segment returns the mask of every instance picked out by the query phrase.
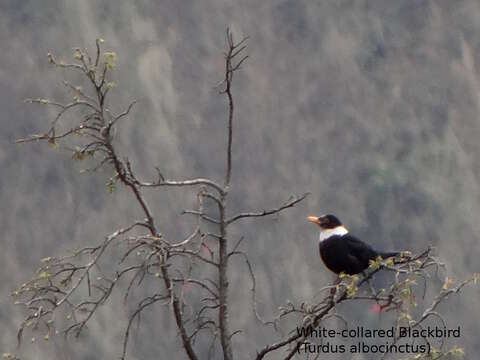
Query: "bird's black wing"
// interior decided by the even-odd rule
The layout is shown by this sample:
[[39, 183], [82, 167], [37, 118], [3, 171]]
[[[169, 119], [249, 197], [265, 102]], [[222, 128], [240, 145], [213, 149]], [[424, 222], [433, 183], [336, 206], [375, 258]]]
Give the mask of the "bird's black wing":
[[349, 247], [355, 250], [355, 252], [360, 253], [364, 256], [369, 258], [373, 260], [380, 256], [384, 259], [391, 257], [395, 257], [401, 253], [397, 251], [385, 252], [380, 252], [374, 249], [369, 245], [349, 234], [346, 234], [345, 237]]
[[374, 256], [375, 258], [376, 252], [371, 246], [355, 237], [349, 234], [345, 234], [342, 238], [345, 242], [349, 249], [351, 253], [360, 254], [366, 256]]
[[345, 241], [345, 245], [348, 249], [347, 252], [349, 256], [355, 258], [355, 262], [357, 263], [359, 268], [363, 270], [369, 266], [369, 260], [372, 260], [376, 258], [378, 254], [371, 246], [358, 239], [350, 234], [343, 235], [343, 240]]
[[365, 270], [369, 265], [369, 260], [376, 258], [377, 252], [374, 250], [367, 244], [349, 234], [342, 235], [344, 236], [334, 235], [319, 243], [320, 255], [326, 266], [332, 271], [336, 273], [344, 272], [351, 275], [359, 273]]

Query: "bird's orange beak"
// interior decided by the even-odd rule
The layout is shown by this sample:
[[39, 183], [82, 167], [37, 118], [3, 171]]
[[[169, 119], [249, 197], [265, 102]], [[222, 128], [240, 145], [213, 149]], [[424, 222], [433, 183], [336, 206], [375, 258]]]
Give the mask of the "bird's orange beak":
[[308, 221], [312, 222], [318, 225], [320, 225], [320, 221], [319, 217], [313, 216], [309, 216], [307, 217]]

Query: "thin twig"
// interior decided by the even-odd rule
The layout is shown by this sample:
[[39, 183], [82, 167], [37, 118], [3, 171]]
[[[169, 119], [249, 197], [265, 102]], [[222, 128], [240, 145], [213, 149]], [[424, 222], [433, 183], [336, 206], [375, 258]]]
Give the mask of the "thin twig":
[[298, 203], [305, 199], [310, 193], [306, 193], [301, 196], [291, 199], [281, 206], [277, 208], [268, 210], [264, 210], [256, 212], [247, 212], [238, 214], [233, 216], [226, 221], [228, 225], [238, 220], [243, 218], [254, 217], [261, 217], [276, 214], [286, 209], [294, 206]]

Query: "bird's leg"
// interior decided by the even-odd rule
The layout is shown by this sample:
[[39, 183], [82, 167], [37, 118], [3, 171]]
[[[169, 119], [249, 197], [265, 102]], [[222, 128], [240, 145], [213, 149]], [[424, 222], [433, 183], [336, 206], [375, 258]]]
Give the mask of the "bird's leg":
[[329, 302], [333, 302], [334, 301], [334, 297], [336, 293], [337, 287], [337, 286], [341, 281], [340, 275], [339, 277], [338, 275], [332, 284], [332, 286], [330, 290], [330, 294], [328, 298], [327, 298]]

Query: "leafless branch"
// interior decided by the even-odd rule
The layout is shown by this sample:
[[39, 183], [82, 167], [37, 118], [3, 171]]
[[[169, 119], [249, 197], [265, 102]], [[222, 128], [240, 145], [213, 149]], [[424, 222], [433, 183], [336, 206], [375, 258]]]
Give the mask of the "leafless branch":
[[294, 206], [298, 203], [305, 199], [310, 193], [306, 193], [299, 197], [295, 197], [289, 200], [284, 204], [277, 208], [268, 210], [264, 210], [257, 212], [248, 212], [237, 214], [226, 220], [227, 224], [230, 224], [238, 220], [243, 218], [254, 217], [261, 217], [276, 214], [286, 209]]
[[[112, 86], [107, 79], [115, 64], [115, 54], [111, 52], [103, 52], [101, 48], [102, 40], [96, 40], [96, 47], [97, 51], [94, 65], [88, 54], [78, 48], [74, 50], [74, 56], [77, 62], [70, 64], [59, 62], [49, 53], [49, 61], [57, 67], [78, 70], [88, 78], [95, 97], [87, 95], [83, 90], [67, 83], [69, 88], [77, 92], [80, 97], [74, 99], [74, 102], [64, 105], [60, 103], [43, 99], [29, 100], [31, 102], [58, 107], [59, 111], [52, 122], [48, 132], [40, 135], [34, 135], [27, 139], [22, 139], [17, 142], [46, 140], [54, 144], [60, 139], [68, 139], [72, 136], [84, 136], [88, 143], [81, 149], [80, 153], [90, 151], [92, 156], [97, 152], [101, 152], [105, 155], [100, 165], [112, 165], [115, 172], [113, 179], [120, 182], [132, 191], [143, 213], [146, 218], [142, 225], [147, 227], [152, 237], [159, 238], [159, 233], [156, 227], [153, 215], [141, 191], [142, 187], [149, 186], [139, 182], [134, 175], [131, 165], [128, 160], [121, 159], [113, 142], [113, 130], [118, 120], [129, 115], [135, 102], [130, 103], [126, 111], [114, 117], [105, 105], [105, 98]], [[107, 238], [103, 245], [89, 251], [96, 255], [88, 264], [77, 267], [72, 265], [69, 275], [59, 281], [71, 283], [75, 273], [81, 272], [80, 276], [60, 299], [55, 301], [55, 309], [66, 303], [72, 308], [72, 316], [76, 317], [76, 312], [81, 308], [68, 302], [70, 295], [76, 291], [81, 283], [86, 280], [90, 294], [92, 287], [101, 294], [97, 300], [90, 302], [80, 302], [81, 306], [91, 305], [84, 320], [76, 321], [66, 329], [66, 333], [75, 329], [78, 334], [96, 310], [109, 296], [119, 277], [136, 268], [142, 279], [151, 265], [145, 260], [140, 267], [131, 267], [124, 271], [119, 271], [112, 279], [102, 278], [103, 283], [91, 284], [91, 272], [93, 267], [98, 264], [100, 258], [111, 241], [124, 233], [122, 229]], [[172, 305], [174, 317], [187, 355], [192, 360], [197, 358], [191, 343], [183, 316], [183, 304], [173, 289], [168, 268], [160, 265], [161, 278], [166, 289], [168, 298]], [[81, 107], [93, 111], [84, 117], [83, 121], [60, 135], [56, 135], [57, 125], [61, 118], [70, 110]], [[192, 181], [166, 183], [169, 185], [176, 186], [204, 184], [212, 187], [213, 182], [196, 179]], [[163, 264], [168, 256], [168, 252], [163, 252], [152, 243], [152, 254], [157, 254], [160, 260], [159, 265]], [[51, 292], [51, 286], [47, 287], [43, 286], [33, 296], [42, 296], [46, 292]], [[41, 280], [52, 284], [52, 279], [49, 272], [43, 271]], [[19, 332], [19, 338], [30, 320], [37, 317], [29, 316], [22, 326]], [[19, 290], [18, 295], [26, 294], [31, 291], [31, 287], [23, 287]], [[64, 259], [53, 265], [61, 269], [67, 266]], [[89, 252], [84, 249], [77, 254], [78, 256]], [[103, 64], [100, 60], [102, 53], [104, 57]], [[52, 311], [41, 314], [44, 316]], [[65, 273], [61, 270], [58, 274]]]
[[138, 317], [141, 312], [146, 308], [156, 303], [160, 301], [170, 300], [165, 296], [156, 294], [152, 296], [144, 299], [140, 303], [137, 308], [130, 317], [128, 323], [124, 336], [123, 344], [123, 348], [122, 352], [121, 359], [124, 360], [126, 355], [127, 347], [130, 331], [131, 326], [135, 318]]
[[[200, 177], [184, 180], [166, 179], [158, 167], [156, 180], [148, 181], [139, 179], [130, 160], [119, 153], [114, 134], [122, 118], [131, 117], [135, 101], [131, 102], [123, 112], [115, 114], [108, 108], [106, 98], [114, 85], [111, 81], [111, 73], [115, 65], [116, 54], [102, 50], [103, 40], [97, 39], [93, 59], [86, 50], [74, 48], [74, 62], [65, 63], [54, 58], [52, 54], [48, 55], [49, 62], [57, 67], [81, 72], [88, 82], [87, 89], [65, 81], [65, 86], [74, 96], [73, 101], [66, 104], [46, 99], [33, 99], [28, 102], [55, 107], [57, 111], [46, 132], [30, 136], [16, 142], [46, 141], [55, 147], [60, 146], [72, 153], [72, 160], [95, 159], [95, 165], [84, 171], [94, 172], [101, 168], [107, 168], [114, 172], [107, 184], [109, 191], [114, 192], [118, 184], [132, 193], [143, 219], [114, 232], [98, 245], [83, 247], [69, 255], [57, 258], [47, 258], [34, 279], [23, 285], [14, 293], [19, 303], [26, 308], [28, 313], [18, 332], [19, 340], [26, 328], [37, 330], [42, 327], [50, 332], [58, 325], [62, 325], [62, 333], [79, 335], [97, 311], [110, 297], [114, 289], [126, 281], [123, 302], [132, 301], [132, 294], [148, 278], [158, 281], [162, 289], [154, 295], [141, 298], [129, 318], [124, 335], [122, 359], [126, 357], [127, 347], [132, 325], [145, 309], [159, 303], [171, 305], [172, 312], [185, 353], [190, 360], [199, 359], [194, 348], [196, 337], [205, 330], [212, 340], [210, 350], [219, 342], [225, 360], [233, 360], [232, 338], [242, 330], [231, 331], [229, 324], [229, 259], [236, 254], [242, 256], [248, 268], [252, 283], [252, 300], [254, 313], [263, 323], [275, 326], [275, 322], [262, 321], [256, 306], [256, 281], [252, 265], [246, 253], [238, 250], [243, 236], [228, 253], [229, 243], [228, 225], [242, 218], [265, 216], [281, 212], [305, 199], [307, 195], [291, 199], [278, 208], [259, 212], [244, 212], [227, 218], [227, 201], [232, 182], [233, 123], [234, 119], [233, 76], [249, 56], [244, 55], [247, 37], [236, 43], [231, 31], [227, 30], [223, 92], [227, 97], [226, 158], [224, 178], [220, 181]], [[155, 215], [149, 205], [149, 198], [145, 196], [146, 188], [157, 188], [186, 187], [197, 190], [197, 207], [182, 212], [197, 217], [195, 227], [182, 239], [166, 239], [159, 231]], [[122, 252], [113, 264], [106, 254], [120, 248]], [[54, 325], [53, 315], [58, 312], [66, 315], [66, 321]], [[204, 210], [204, 201], [216, 206]], [[81, 296], [83, 286], [87, 295]], [[72, 118], [75, 124], [68, 126]], [[65, 122], [67, 113], [71, 115]]]
[[248, 269], [252, 285], [251, 290], [252, 304], [252, 308], [255, 316], [258, 321], [264, 325], [270, 325], [275, 327], [275, 321], [268, 321], [262, 318], [258, 312], [257, 306], [256, 291], [256, 280], [252, 265], [246, 253], [242, 251], [233, 251], [229, 253], [229, 256], [239, 255], [243, 258]]
[[[294, 314], [301, 315], [300, 326], [316, 327], [329, 316], [330, 311], [336, 309], [337, 305], [345, 301], [370, 300], [379, 304], [380, 311], [397, 311], [399, 320], [405, 316], [410, 327], [420, 327], [429, 316], [436, 316], [445, 326], [445, 321], [441, 315], [436, 312], [435, 308], [451, 294], [458, 293], [465, 285], [476, 282], [479, 278], [478, 274], [450, 288], [444, 288], [449, 285], [448, 280], [435, 298], [418, 319], [412, 319], [409, 309], [414, 296], [415, 278], [423, 276], [426, 271], [434, 271], [441, 263], [432, 256], [430, 248], [415, 256], [400, 257], [393, 265], [389, 262], [376, 263], [372, 264], [371, 269], [364, 277], [341, 275], [342, 281], [336, 285], [323, 288], [325, 290], [335, 288], [336, 290], [316, 304], [310, 305], [303, 304], [299, 309], [292, 304], [283, 309], [279, 317]], [[256, 360], [262, 359], [270, 353], [277, 350], [288, 347], [287, 354], [282, 358], [291, 359], [299, 351], [306, 338], [304, 332], [294, 331], [289, 336], [277, 342], [267, 345], [257, 353]], [[359, 293], [360, 286], [367, 282], [378, 272], [387, 268], [396, 272], [395, 282], [389, 288], [384, 290], [380, 295], [375, 292], [366, 295]]]
[[188, 186], [203, 185], [211, 187], [218, 191], [219, 193], [223, 193], [223, 188], [218, 184], [212, 180], [201, 178], [197, 178], [195, 179], [178, 181], [176, 180], [160, 180], [156, 182], [139, 182], [138, 185], [142, 187], [181, 187]]

